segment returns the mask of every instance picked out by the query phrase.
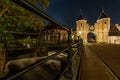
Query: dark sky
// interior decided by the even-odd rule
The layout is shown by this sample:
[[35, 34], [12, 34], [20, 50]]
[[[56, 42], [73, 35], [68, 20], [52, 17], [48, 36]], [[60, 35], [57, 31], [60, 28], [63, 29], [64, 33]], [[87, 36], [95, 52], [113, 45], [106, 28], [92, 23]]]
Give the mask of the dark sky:
[[65, 25], [68, 25], [70, 27], [75, 28], [75, 22], [79, 16], [80, 15], [80, 11], [82, 8], [82, 12], [84, 16], [88, 21], [88, 23], [93, 24], [94, 24], [97, 19], [102, 11], [102, 8], [104, 8], [105, 13], [111, 18], [111, 22], [112, 24], [119, 23], [120, 23], [120, 0], [50, 0], [50, 3], [48, 8], [47, 9], [46, 13], [53, 18], [59, 22]]

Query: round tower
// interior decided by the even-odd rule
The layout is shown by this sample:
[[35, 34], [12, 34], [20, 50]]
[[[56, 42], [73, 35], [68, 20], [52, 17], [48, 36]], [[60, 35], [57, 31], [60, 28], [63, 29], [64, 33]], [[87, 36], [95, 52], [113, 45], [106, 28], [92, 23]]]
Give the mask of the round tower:
[[95, 28], [97, 35], [98, 36], [97, 39], [98, 42], [108, 42], [108, 39], [110, 27], [110, 18], [102, 9], [102, 12], [98, 18], [97, 21]]
[[87, 32], [88, 30], [87, 25], [87, 21], [82, 14], [82, 12], [76, 22], [76, 31], [77, 35], [81, 37], [85, 43], [87, 40]]

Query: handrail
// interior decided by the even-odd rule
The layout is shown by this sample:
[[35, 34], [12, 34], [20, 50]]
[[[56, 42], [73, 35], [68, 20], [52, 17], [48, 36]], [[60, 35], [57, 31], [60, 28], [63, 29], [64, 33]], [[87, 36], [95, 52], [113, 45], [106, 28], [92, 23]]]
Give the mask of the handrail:
[[[12, 0], [12, 1], [21, 6], [30, 11], [35, 13], [40, 16], [49, 21], [56, 24], [67, 31], [69, 31], [71, 30], [65, 27], [65, 26], [58, 22], [54, 19], [49, 16], [44, 12], [30, 3], [28, 1], [24, 0]], [[73, 34], [77, 36], [75, 32], [70, 32]]]
[[[29, 65], [29, 66], [26, 67], [22, 69], [17, 72], [16, 72], [11, 75], [5, 76], [0, 79], [1, 80], [11, 80], [21, 75], [21, 74], [25, 74], [24, 73], [29, 71], [37, 67], [43, 63], [55, 57], [63, 52], [64, 52], [69, 49], [67, 48], [59, 52], [57, 52], [54, 54], [45, 58], [34, 63]], [[78, 43], [71, 45], [73, 46], [78, 45], [76, 44]]]
[[[80, 67], [81, 60], [82, 54], [80, 54], [79, 57], [80, 61], [79, 59], [79, 63], [78, 66], [75, 67], [78, 68], [78, 72], [77, 70], [76, 75], [74, 73], [74, 76], [73, 76], [75, 80], [78, 80], [78, 77], [80, 69], [79, 67]], [[61, 74], [58, 78], [58, 80], [63, 80], [63, 76], [66, 77], [65, 75], [65, 71], [66, 72], [68, 67], [70, 63], [68, 63], [66, 67], [62, 72]], [[78, 55], [78, 49], [73, 56], [72, 59], [77, 55]]]
[[11, 0], [14, 2], [28, 10], [35, 13], [40, 16], [47, 20], [49, 20], [51, 22], [56, 24], [62, 28], [68, 31], [70, 31], [70, 30], [58, 22], [54, 19], [49, 16], [44, 12], [30, 3], [28, 1], [24, 0]]
[[[22, 69], [17, 72], [16, 72], [11, 75], [4, 76], [4, 77], [0, 79], [1, 80], [11, 80], [17, 77], [22, 74], [31, 70], [34, 68], [38, 67], [40, 65], [48, 60], [53, 58], [60, 54], [61, 53], [67, 50], [68, 50], [68, 63], [70, 64], [69, 67], [70, 70], [71, 66], [72, 63], [71, 62], [72, 55], [73, 57], [72, 52], [72, 45], [73, 47], [72, 43], [72, 39], [71, 34], [73, 34], [78, 37], [76, 34], [77, 33], [72, 32], [70, 28], [67, 28], [58, 22], [54, 19], [49, 16], [44, 12], [27, 1], [23, 0], [10, 0], [12, 1], [26, 9], [36, 14], [49, 21], [57, 25], [67, 31], [68, 31], [68, 48], [65, 49], [59, 52], [57, 52], [54, 54], [45, 58], [42, 60], [40, 60]], [[77, 44], [73, 44], [75, 45], [79, 44], [77, 45], [80, 46], [79, 43], [79, 41]], [[78, 47], [78, 52], [79, 52], [79, 48]], [[72, 73], [73, 72], [69, 73], [72, 74]], [[73, 76], [69, 77], [72, 78], [72, 77]]]
[[35, 33], [23, 32], [18, 32], [8, 31], [8, 33], [16, 34], [14, 33], [18, 34], [22, 34], [29, 35], [27, 34], [31, 35], [35, 35], [39, 34], [35, 32]]

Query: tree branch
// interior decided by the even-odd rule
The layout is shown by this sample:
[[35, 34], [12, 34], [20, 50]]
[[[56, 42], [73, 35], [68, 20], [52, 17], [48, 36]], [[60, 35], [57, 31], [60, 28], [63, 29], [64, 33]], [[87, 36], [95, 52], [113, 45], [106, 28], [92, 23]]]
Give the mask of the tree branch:
[[9, 7], [5, 8], [0, 14], [0, 17], [2, 17], [2, 15], [10, 8]]

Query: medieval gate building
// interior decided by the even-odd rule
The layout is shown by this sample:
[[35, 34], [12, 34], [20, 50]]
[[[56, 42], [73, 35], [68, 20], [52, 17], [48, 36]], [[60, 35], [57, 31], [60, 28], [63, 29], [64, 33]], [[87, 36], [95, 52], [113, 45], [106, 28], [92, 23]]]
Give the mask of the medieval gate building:
[[113, 43], [120, 43], [120, 32], [117, 27], [119, 26], [111, 25], [110, 20], [112, 19], [107, 15], [106, 14], [104, 11], [102, 11], [95, 24], [93, 25], [89, 25], [87, 22], [87, 21], [81, 13], [80, 16], [76, 22], [76, 31], [77, 35], [78, 35], [82, 38], [84, 42], [98, 42]]

